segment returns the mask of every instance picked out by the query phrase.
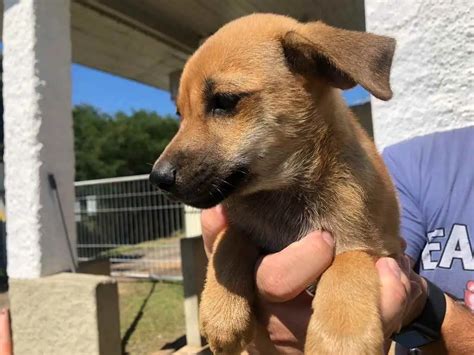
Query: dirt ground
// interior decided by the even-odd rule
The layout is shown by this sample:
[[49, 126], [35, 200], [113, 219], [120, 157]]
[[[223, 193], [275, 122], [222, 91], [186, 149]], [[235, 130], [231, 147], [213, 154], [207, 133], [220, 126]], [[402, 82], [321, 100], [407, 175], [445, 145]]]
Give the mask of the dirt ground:
[[2, 292], [4, 293], [0, 293], [0, 309], [5, 308], [3, 307], [8, 307], [9, 304], [8, 299], [8, 293], [6, 292]]

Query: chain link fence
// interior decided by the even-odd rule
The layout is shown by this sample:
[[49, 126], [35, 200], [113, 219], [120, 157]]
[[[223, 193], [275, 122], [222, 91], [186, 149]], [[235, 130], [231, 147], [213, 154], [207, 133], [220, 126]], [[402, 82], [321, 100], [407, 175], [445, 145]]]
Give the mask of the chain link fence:
[[[182, 280], [180, 245], [180, 238], [185, 237], [185, 209], [189, 226], [188, 235], [200, 235], [199, 210], [186, 207], [178, 202], [170, 200], [164, 193], [152, 187], [148, 180], [148, 174], [135, 176], [75, 182], [75, 219], [77, 231], [77, 252], [79, 262], [102, 260], [109, 260], [111, 264], [111, 272], [113, 276], [135, 277], [165, 280]], [[0, 288], [6, 281], [6, 243], [4, 191], [0, 191]]]
[[155, 279], [165, 279], [180, 280], [182, 277], [179, 239], [185, 235], [184, 205], [171, 200], [162, 192], [152, 187], [148, 180], [148, 175], [135, 176], [75, 182], [75, 189], [76, 193], [75, 214], [77, 230], [77, 249], [79, 262], [101, 259], [109, 259], [111, 263], [111, 272], [113, 276], [139, 277]]

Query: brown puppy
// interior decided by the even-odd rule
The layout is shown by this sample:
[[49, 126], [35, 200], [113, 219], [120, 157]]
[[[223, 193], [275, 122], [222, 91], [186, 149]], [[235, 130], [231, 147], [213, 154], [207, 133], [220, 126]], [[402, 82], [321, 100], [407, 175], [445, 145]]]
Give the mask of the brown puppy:
[[[229, 227], [218, 239], [210, 262], [200, 310], [202, 329], [215, 353], [236, 354], [251, 340], [254, 333], [254, 267], [259, 253], [276, 252], [315, 229], [330, 230], [336, 241], [336, 259], [319, 281], [313, 304], [314, 312], [309, 325], [305, 350], [306, 354], [378, 354], [382, 351], [383, 335], [379, 311], [379, 280], [374, 264], [378, 256], [401, 256], [402, 248], [398, 227], [399, 213], [394, 190], [385, 168], [372, 143], [346, 106], [337, 88], [349, 88], [359, 83], [377, 97], [387, 101], [391, 96], [389, 77], [395, 41], [386, 37], [337, 29], [318, 22], [303, 24], [287, 17], [268, 14], [255, 14], [230, 22], [205, 41], [186, 64], [181, 80], [177, 103], [182, 119], [180, 130], [156, 163], [150, 177], [151, 181], [186, 203], [201, 208], [207, 208], [223, 202], [228, 212]], [[349, 290], [351, 298], [344, 296]]]

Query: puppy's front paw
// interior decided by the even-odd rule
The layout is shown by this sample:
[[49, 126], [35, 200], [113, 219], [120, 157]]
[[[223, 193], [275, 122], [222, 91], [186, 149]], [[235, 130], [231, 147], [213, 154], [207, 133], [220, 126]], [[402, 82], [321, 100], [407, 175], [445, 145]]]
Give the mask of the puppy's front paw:
[[305, 354], [310, 355], [337, 355], [341, 354], [348, 355], [379, 355], [383, 353], [383, 335], [378, 326], [363, 328], [356, 331], [351, 330], [349, 324], [346, 328], [332, 329], [325, 324], [314, 325], [318, 321], [312, 320], [308, 329], [307, 337], [305, 347]]
[[309, 322], [305, 348], [305, 354], [312, 355], [380, 355], [383, 351], [384, 336], [379, 308], [379, 294], [380, 286], [373, 256], [363, 251], [351, 251], [337, 255], [332, 264], [320, 278], [313, 303], [313, 313]]
[[239, 354], [253, 338], [255, 323], [248, 300], [236, 295], [225, 292], [212, 292], [212, 295], [205, 290], [202, 297], [200, 308], [200, 320], [202, 332], [208, 341], [211, 349], [214, 354]]

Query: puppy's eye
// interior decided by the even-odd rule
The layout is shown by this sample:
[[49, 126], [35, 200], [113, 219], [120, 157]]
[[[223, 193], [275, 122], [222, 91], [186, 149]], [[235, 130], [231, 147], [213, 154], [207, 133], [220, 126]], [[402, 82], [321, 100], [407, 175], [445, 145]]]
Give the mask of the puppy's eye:
[[241, 97], [241, 95], [232, 94], [228, 93], [218, 93], [213, 96], [210, 101], [209, 110], [213, 115], [228, 115], [233, 113]]

